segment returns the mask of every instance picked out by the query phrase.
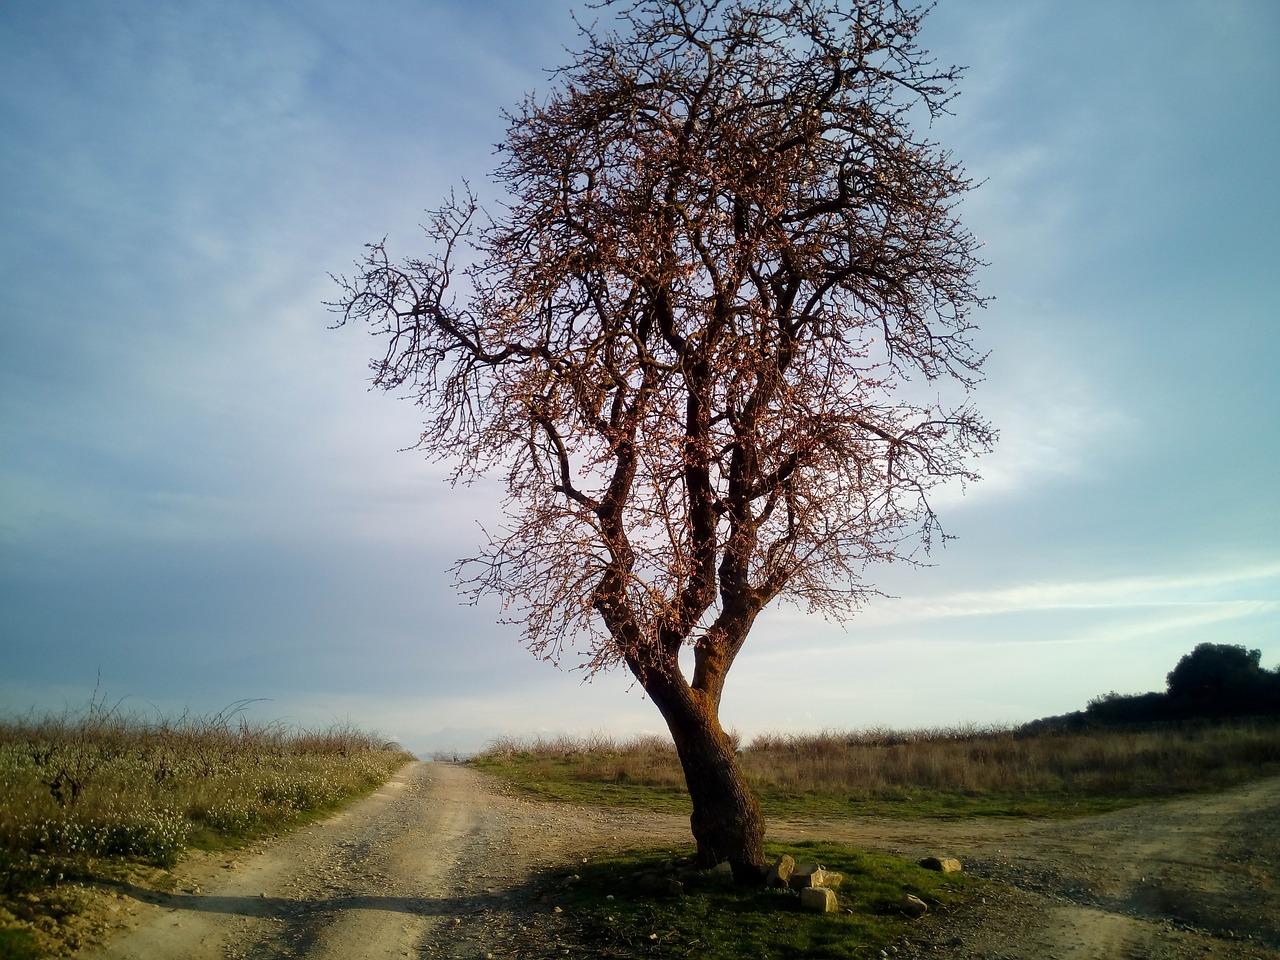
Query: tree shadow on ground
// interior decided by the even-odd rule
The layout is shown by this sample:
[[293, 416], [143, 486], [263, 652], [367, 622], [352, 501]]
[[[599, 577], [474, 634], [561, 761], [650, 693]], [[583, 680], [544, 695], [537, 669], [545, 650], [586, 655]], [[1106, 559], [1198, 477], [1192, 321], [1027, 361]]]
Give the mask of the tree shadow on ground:
[[382, 896], [354, 894], [328, 897], [295, 898], [264, 896], [191, 893], [174, 893], [154, 890], [128, 881], [98, 881], [103, 889], [110, 889], [143, 903], [170, 909], [261, 918], [291, 919], [301, 913], [326, 913], [357, 910], [373, 910], [429, 917], [465, 914], [505, 906], [515, 899], [522, 899], [533, 893], [532, 889], [513, 888], [500, 893], [462, 894], [438, 898]]

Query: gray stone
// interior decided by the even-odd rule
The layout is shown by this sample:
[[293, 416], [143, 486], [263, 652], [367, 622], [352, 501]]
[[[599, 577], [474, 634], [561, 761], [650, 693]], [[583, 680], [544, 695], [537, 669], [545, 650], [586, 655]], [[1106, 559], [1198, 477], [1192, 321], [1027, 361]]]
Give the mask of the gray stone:
[[799, 890], [806, 888], [823, 886], [825, 872], [820, 864], [809, 862], [798, 864], [788, 880], [788, 885], [793, 889]]
[[794, 859], [789, 855], [784, 854], [772, 865], [766, 869], [765, 876], [766, 885], [770, 887], [786, 887], [790, 878], [796, 867]]
[[733, 882], [733, 872], [731, 863], [728, 861], [723, 861], [706, 871], [706, 876], [710, 879], [726, 882]]
[[807, 887], [800, 890], [800, 905], [802, 910], [811, 912], [826, 913], [835, 912], [838, 908], [838, 901], [834, 891], [824, 887]]
[[918, 862], [920, 866], [926, 869], [948, 873], [957, 873], [963, 870], [961, 862], [957, 859], [951, 858], [926, 857]]
[[809, 863], [803, 863], [793, 870], [787, 882], [793, 890], [802, 890], [806, 887], [838, 887], [845, 878], [845, 874], [837, 873], [833, 870], [824, 869], [821, 864]]
[[650, 871], [639, 874], [634, 881], [641, 892], [649, 894], [662, 894], [676, 896], [684, 895], [685, 886], [682, 881], [668, 873]]
[[929, 910], [927, 905], [923, 900], [913, 895], [905, 894], [901, 902], [900, 907], [903, 913], [913, 918], [918, 918], [923, 916]]
[[636, 881], [640, 890], [647, 893], [657, 893], [666, 892], [668, 882], [669, 878], [661, 874], [650, 872], [646, 872], [639, 875]]

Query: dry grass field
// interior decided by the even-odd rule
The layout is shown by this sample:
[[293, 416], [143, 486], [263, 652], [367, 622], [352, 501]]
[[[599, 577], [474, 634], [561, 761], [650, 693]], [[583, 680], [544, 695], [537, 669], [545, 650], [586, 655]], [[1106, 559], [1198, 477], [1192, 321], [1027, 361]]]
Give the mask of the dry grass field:
[[187, 847], [218, 848], [295, 825], [376, 787], [412, 757], [378, 736], [345, 724], [311, 732], [243, 721], [235, 706], [213, 717], [150, 718], [126, 714], [95, 699], [82, 713], [0, 721], [0, 957], [11, 940], [65, 943], [78, 909], [77, 882], [125, 872], [138, 867], [171, 867]]
[[[355, 818], [330, 818], [288, 838], [286, 832], [382, 782], [408, 757], [380, 738], [346, 726], [311, 732], [243, 722], [234, 709], [213, 718], [150, 719], [126, 716], [95, 703], [79, 715], [0, 722], [0, 958], [32, 958], [101, 944], [113, 934], [102, 903], [156, 917], [138, 936], [172, 935], [172, 911], [229, 943], [284, 936], [364, 939], [367, 897], [387, 898], [387, 876], [401, 876], [401, 898], [378, 929], [394, 940], [405, 922], [424, 936], [456, 940], [435, 899], [423, 899], [424, 865], [442, 844], [463, 843], [478, 884], [490, 883], [491, 850], [502, 847], [516, 887], [539, 882], [525, 875], [558, 836], [583, 880], [574, 912], [582, 936], [631, 939], [648, 949], [652, 930], [686, 930], [671, 948], [731, 940], [743, 915], [778, 933], [777, 904], [764, 893], [714, 891], [669, 902], [636, 901], [629, 920], [615, 898], [618, 872], [679, 851], [620, 849], [638, 841], [661, 846], [686, 839], [688, 801], [672, 745], [664, 739], [503, 740], [471, 762], [538, 797], [571, 801], [569, 806], [533, 804], [463, 765], [412, 766], [419, 788], [380, 791]], [[1064, 922], [1070, 937], [1095, 928], [1100, 908], [1137, 944], [1158, 943], [1168, 956], [1237, 959], [1234, 934], [1218, 936], [1216, 923], [1272, 942], [1272, 900], [1254, 888], [1255, 862], [1268, 863], [1275, 780], [1220, 793], [1221, 788], [1280, 773], [1280, 723], [1234, 720], [1131, 729], [1028, 731], [971, 728], [761, 736], [739, 748], [751, 780], [787, 847], [846, 868], [845, 901], [861, 905], [839, 929], [788, 913], [785, 942], [792, 953], [817, 950], [806, 938], [840, 936], [816, 955], [859, 956], [903, 936], [891, 904], [901, 890], [927, 894], [938, 908], [967, 891], [926, 888], [915, 845], [962, 850], [981, 883], [1002, 882], [999, 924], [974, 907], [974, 941], [1005, 928], [1023, 900], [1027, 950], [1062, 939], [1033, 896], [1042, 884], [1085, 900]], [[265, 834], [279, 838], [255, 847], [253, 872], [234, 869], [236, 859], [188, 857], [169, 871], [185, 847], [219, 850]], [[1160, 875], [1162, 905], [1151, 923], [1133, 920], [1151, 875]], [[1244, 884], [1210, 909], [1207, 897], [1221, 886], [1224, 849]], [[580, 858], [606, 839], [620, 848], [593, 873]], [[456, 898], [456, 877], [444, 869], [435, 898]], [[1200, 938], [1172, 943], [1165, 914]], [[160, 936], [142, 956], [172, 957], [172, 941]], [[512, 906], [504, 931], [526, 930], [528, 917]], [[871, 824], [884, 849], [858, 852]], [[267, 872], [288, 880], [263, 900]], [[890, 925], [849, 932], [860, 916]], [[1036, 865], [1030, 892], [1021, 891], [1024, 864]], [[228, 913], [207, 910], [205, 902], [240, 905]], [[1142, 802], [1187, 794], [1199, 795], [1156, 805]], [[586, 930], [597, 913], [604, 933]]]
[[[1221, 788], [1280, 772], [1280, 724], [1274, 720], [1180, 723], [1143, 728], [1025, 733], [1011, 729], [968, 727], [900, 732], [887, 730], [760, 736], [740, 748], [740, 760], [768, 813], [786, 815], [799, 812], [922, 815], [1066, 815], [1098, 812], [1145, 800]], [[655, 736], [619, 742], [601, 735], [582, 739], [498, 740], [472, 762], [506, 777], [532, 793], [566, 800], [646, 803], [677, 809], [687, 803], [680, 766], [670, 741]]]

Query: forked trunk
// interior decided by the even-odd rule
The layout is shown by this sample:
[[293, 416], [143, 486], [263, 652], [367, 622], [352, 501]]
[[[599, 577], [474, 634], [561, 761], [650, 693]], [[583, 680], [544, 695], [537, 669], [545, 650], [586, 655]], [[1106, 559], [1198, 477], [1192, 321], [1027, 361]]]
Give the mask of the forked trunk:
[[765, 824], [761, 808], [749, 787], [736, 757], [732, 742], [722, 729], [715, 715], [709, 711], [693, 709], [672, 714], [663, 711], [680, 758], [693, 805], [691, 828], [697, 847], [697, 861], [700, 867], [709, 868], [725, 861], [730, 862], [736, 880], [745, 883], [760, 883], [765, 862], [763, 847]]

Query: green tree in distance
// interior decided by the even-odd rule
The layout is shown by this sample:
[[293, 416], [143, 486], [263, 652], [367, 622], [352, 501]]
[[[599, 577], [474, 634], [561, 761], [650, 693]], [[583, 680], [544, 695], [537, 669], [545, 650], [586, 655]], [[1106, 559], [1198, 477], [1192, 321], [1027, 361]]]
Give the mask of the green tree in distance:
[[835, 619], [849, 618], [875, 590], [864, 573], [876, 561], [918, 562], [940, 532], [929, 494], [942, 482], [975, 478], [972, 461], [993, 443], [994, 431], [968, 401], [984, 360], [972, 341], [977, 244], [954, 213], [970, 182], [948, 154], [912, 127], [948, 109], [959, 70], [938, 67], [916, 44], [923, 11], [891, 0], [613, 0], [614, 27], [581, 26], [582, 46], [544, 99], [528, 98], [512, 112], [494, 180], [508, 195], [496, 213], [486, 213], [470, 189], [451, 197], [429, 220], [426, 258], [394, 261], [383, 242], [370, 245], [354, 276], [339, 278], [338, 324], [367, 324], [386, 346], [372, 364], [376, 386], [412, 395], [425, 414], [421, 448], [456, 465], [455, 481], [497, 471], [507, 484], [506, 522], [458, 572], [463, 591], [499, 596], [533, 652], [552, 660], [573, 649], [588, 673], [621, 665], [629, 670], [663, 715], [679, 753], [693, 804], [691, 827], [703, 865], [730, 860], [739, 879], [759, 879], [765, 824], [718, 717], [724, 682], [760, 611], [777, 599]]
[[1182, 657], [1167, 677], [1168, 698], [1174, 709], [1183, 714], [1198, 716], [1240, 715], [1249, 713], [1274, 714], [1280, 709], [1280, 700], [1277, 696], [1277, 676], [1261, 667], [1261, 651], [1237, 645], [1202, 643]]

